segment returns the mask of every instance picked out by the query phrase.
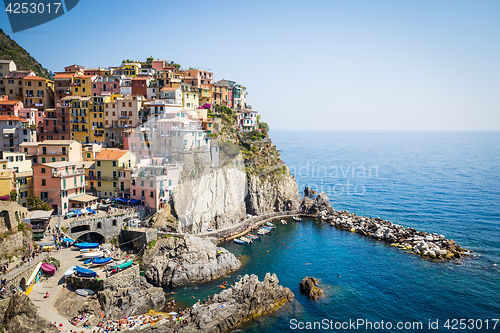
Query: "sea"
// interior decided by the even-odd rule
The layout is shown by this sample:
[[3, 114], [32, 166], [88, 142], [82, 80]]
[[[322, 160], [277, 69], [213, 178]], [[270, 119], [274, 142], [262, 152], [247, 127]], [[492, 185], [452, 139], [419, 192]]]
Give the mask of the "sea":
[[[189, 305], [221, 290], [222, 281], [235, 282], [241, 274], [257, 274], [261, 280], [267, 272], [276, 274], [281, 285], [290, 288], [295, 295], [295, 300], [274, 313], [261, 316], [236, 328], [233, 332], [292, 332], [299, 331], [322, 332], [500, 332], [500, 132], [466, 131], [350, 131], [328, 130], [271, 130], [270, 135], [295, 178], [300, 190], [307, 186], [319, 192], [326, 192], [335, 210], [346, 210], [361, 216], [376, 217], [419, 230], [438, 233], [473, 251], [470, 257], [446, 262], [429, 260], [364, 236], [340, 230], [314, 219], [304, 219], [301, 223], [289, 219], [287, 226], [277, 222], [273, 233], [250, 245], [241, 245], [230, 242], [222, 245], [242, 259], [243, 267], [229, 276], [203, 285], [176, 288], [176, 299]], [[299, 292], [299, 283], [306, 276], [316, 277], [327, 295], [315, 301], [310, 300]]]

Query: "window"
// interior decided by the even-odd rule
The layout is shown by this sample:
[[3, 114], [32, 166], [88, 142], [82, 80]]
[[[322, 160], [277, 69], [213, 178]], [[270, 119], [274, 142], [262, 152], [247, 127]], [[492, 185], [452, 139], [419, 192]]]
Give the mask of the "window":
[[[41, 168], [41, 173], [45, 173], [45, 168]], [[42, 159], [43, 159], [43, 158], [42, 157]]]
[[44, 186], [46, 186], [46, 180], [44, 179], [41, 180], [41, 185]]
[[141, 192], [141, 197], [144, 197], [145, 193], [143, 189]]
[[117, 187], [117, 182], [113, 182], [113, 187]]
[[115, 219], [113, 219], [112, 224], [114, 226], [118, 225], [117, 224], [117, 220]]
[[[42, 163], [45, 163], [46, 162], [46, 158], [44, 157], [42, 157]], [[44, 171], [41, 172], [44, 173]], [[44, 170], [43, 168], [42, 170]]]
[[100, 180], [97, 184], [97, 187], [101, 187], [101, 183]]
[[150, 191], [150, 197], [153, 198], [154, 198], [154, 191]]
[[97, 228], [100, 229], [102, 228], [102, 222], [98, 222], [97, 224]]
[[112, 164], [113, 162], [113, 167], [116, 167], [117, 165], [117, 161], [113, 161]]
[[91, 158], [91, 153], [87, 153], [87, 158]]
[[97, 161], [97, 166], [100, 167], [101, 166], [101, 162], [99, 161]]
[[136, 194], [136, 190], [134, 188], [133, 193], [134, 197]]
[[153, 182], [154, 181], [150, 181], [150, 187], [153, 188], [154, 187]]

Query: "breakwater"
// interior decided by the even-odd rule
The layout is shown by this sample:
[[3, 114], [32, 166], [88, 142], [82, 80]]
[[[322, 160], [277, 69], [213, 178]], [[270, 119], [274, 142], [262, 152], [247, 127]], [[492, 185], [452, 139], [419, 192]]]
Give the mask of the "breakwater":
[[[326, 193], [322, 192], [314, 199], [306, 196], [303, 201], [300, 210], [302, 215], [318, 217], [335, 227], [344, 230], [371, 237], [378, 240], [388, 242], [393, 246], [405, 250], [409, 250], [413, 253], [435, 259], [457, 259], [463, 256], [469, 255], [471, 251], [461, 247], [453, 240], [449, 240], [443, 235], [439, 235], [436, 233], [429, 233], [411, 228], [402, 226], [380, 218], [363, 217], [346, 211], [335, 211], [332, 207]], [[307, 187], [304, 193], [308, 194], [310, 190]]]

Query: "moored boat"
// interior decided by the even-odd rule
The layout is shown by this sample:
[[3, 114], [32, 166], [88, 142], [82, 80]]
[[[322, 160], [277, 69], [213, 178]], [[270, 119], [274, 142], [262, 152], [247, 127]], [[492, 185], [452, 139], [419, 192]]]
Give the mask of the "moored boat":
[[80, 276], [85, 277], [96, 277], [97, 275], [98, 274], [94, 271], [83, 267], [77, 266], [75, 266], [76, 273]]
[[92, 263], [95, 265], [103, 265], [109, 263], [113, 260], [111, 257], [107, 257], [105, 258], [101, 257], [99, 258], [94, 258], [92, 259]]
[[95, 251], [97, 252], [92, 252], [82, 253], [82, 257], [85, 258], [95, 258], [104, 256], [102, 251]]
[[260, 237], [252, 234], [248, 234], [247, 237], [251, 238], [253, 240], [260, 240]]
[[116, 268], [122, 269], [130, 267], [133, 263], [133, 261], [131, 260], [125, 262], [114, 266], [113, 269], [118, 269]]
[[107, 269], [110, 270], [114, 268], [116, 266], [124, 263], [128, 260], [126, 259], [121, 259], [123, 260], [119, 260], [115, 262], [111, 263], [106, 266]]
[[72, 275], [76, 273], [76, 266], [74, 266], [70, 267], [70, 268], [66, 270], [64, 274], [65, 278], [67, 278]]
[[56, 271], [56, 267], [53, 266], [53, 265], [46, 263], [42, 263], [42, 265], [40, 267], [43, 271], [49, 274], [53, 275]]
[[90, 243], [84, 242], [82, 243], [76, 243], [73, 245], [77, 248], [82, 249], [90, 249], [99, 247], [99, 243]]
[[274, 228], [276, 227], [270, 222], [266, 222], [267, 227]]
[[302, 221], [302, 219], [301, 218], [297, 216], [293, 216], [293, 219], [296, 221]]
[[234, 241], [235, 243], [240, 244], [246, 244], [246, 242], [239, 239], [236, 239], [235, 237]]
[[285, 225], [287, 224], [287, 221], [282, 219], [281, 222], [284, 226]]

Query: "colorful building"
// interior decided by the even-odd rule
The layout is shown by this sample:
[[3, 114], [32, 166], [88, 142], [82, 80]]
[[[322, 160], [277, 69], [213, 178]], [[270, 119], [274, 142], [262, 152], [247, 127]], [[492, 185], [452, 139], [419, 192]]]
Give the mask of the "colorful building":
[[0, 129], [2, 137], [1, 138], [0, 150], [13, 152], [15, 151], [19, 151], [19, 145], [24, 142], [36, 142], [36, 135], [35, 130], [30, 128], [27, 120], [16, 116], [0, 116]]
[[10, 115], [19, 116], [19, 112], [24, 106], [23, 102], [18, 100], [12, 100], [4, 99], [0, 101], [0, 115]]
[[82, 161], [82, 143], [72, 140], [46, 140], [41, 142], [23, 143], [20, 146], [20, 151], [27, 154], [26, 155], [31, 159], [33, 164], [56, 162], [67, 162], [76, 163]]
[[214, 72], [197, 69], [192, 69], [184, 71], [184, 76], [183, 83], [189, 84], [195, 86], [199, 88], [203, 85], [212, 84], [213, 82], [213, 73]]
[[119, 197], [130, 198], [130, 185], [131, 173], [137, 162], [136, 156], [128, 150], [110, 149], [103, 149], [95, 156], [95, 173], [91, 174], [89, 178], [89, 187], [96, 189], [98, 198], [106, 198]]
[[185, 84], [181, 84], [180, 86], [182, 93], [182, 108], [185, 109], [197, 109], [199, 106], [199, 89], [194, 86]]
[[38, 197], [42, 199], [60, 214], [65, 214], [72, 210], [80, 209], [88, 207], [96, 208], [97, 198], [89, 195], [85, 194], [85, 171], [78, 167], [78, 163], [64, 162], [55, 162], [37, 165], [33, 167], [33, 180], [34, 196]]
[[78, 75], [80, 76], [75, 76], [73, 77], [73, 81], [71, 89], [71, 95], [73, 96], [77, 96], [88, 97], [93, 95], [92, 92], [93, 83], [97, 80], [97, 76], [95, 75]]
[[54, 108], [54, 81], [50, 80], [40, 77], [32, 75], [28, 75], [23, 78], [23, 101], [25, 107], [36, 107], [40, 111], [44, 111], [49, 108]]
[[27, 198], [33, 196], [33, 173], [31, 160], [27, 157], [25, 153], [13, 152], [0, 152], [0, 158], [2, 162], [0, 168], [3, 169], [12, 169], [12, 185], [11, 191], [16, 192], [16, 201], [25, 208], [27, 205]]
[[142, 204], [152, 209], [153, 212], [163, 209], [168, 202], [172, 193], [173, 188], [178, 184], [180, 174], [182, 170], [182, 166], [168, 165], [150, 165], [140, 168], [138, 172], [133, 175], [131, 182], [131, 199], [140, 200]]

